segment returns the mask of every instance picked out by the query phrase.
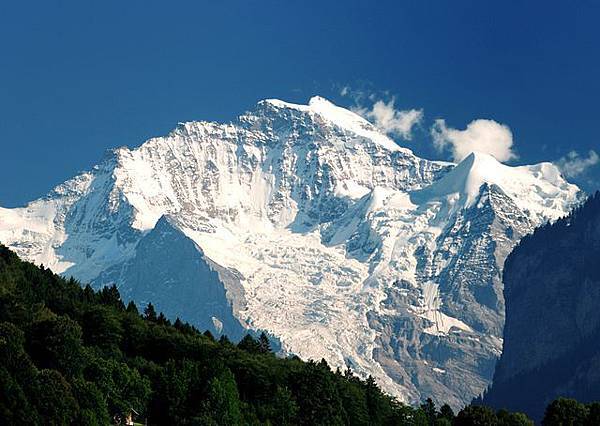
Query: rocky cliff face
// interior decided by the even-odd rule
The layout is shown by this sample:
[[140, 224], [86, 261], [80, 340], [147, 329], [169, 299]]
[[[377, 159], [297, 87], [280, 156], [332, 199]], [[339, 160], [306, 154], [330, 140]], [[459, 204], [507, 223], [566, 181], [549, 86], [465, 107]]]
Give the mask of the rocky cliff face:
[[96, 288], [111, 282], [118, 283], [124, 301], [134, 300], [143, 307], [152, 301], [158, 311], [171, 318], [184, 318], [201, 330], [208, 330], [217, 335], [224, 334], [238, 341], [243, 335], [244, 329], [235, 315], [244, 304], [244, 294], [239, 277], [235, 270], [221, 269], [206, 257], [201, 249], [163, 216], [159, 220], [153, 229], [141, 238], [136, 246], [135, 255], [126, 262], [120, 263], [102, 272], [92, 283]]
[[484, 398], [486, 404], [523, 411], [538, 419], [542, 417], [545, 406], [558, 396], [573, 397], [583, 401], [600, 400], [600, 309], [600, 194], [596, 194], [581, 207], [565, 218], [536, 230], [534, 234], [525, 238], [511, 254], [505, 264], [504, 277], [506, 305], [506, 322], [504, 334], [504, 350], [495, 373], [493, 385]]
[[282, 353], [294, 353], [304, 358], [325, 359], [334, 367], [350, 364], [358, 374], [375, 376], [384, 389], [409, 402], [430, 396], [457, 406], [481, 392], [490, 380], [496, 358], [500, 355], [504, 302], [500, 277], [504, 258], [518, 240], [540, 224], [566, 214], [578, 198], [579, 190], [565, 181], [551, 163], [517, 167], [504, 166], [490, 156], [474, 153], [457, 165], [423, 159], [395, 143], [362, 118], [321, 98], [312, 98], [308, 106], [267, 99], [232, 124], [194, 122], [182, 124], [165, 137], [151, 139], [135, 149], [121, 148], [111, 151], [97, 167], [57, 187], [51, 194], [20, 209], [0, 209], [0, 240], [24, 258], [99, 286], [117, 282], [123, 295], [143, 303], [150, 300], [171, 315], [238, 336], [241, 328], [266, 330], [281, 342]]

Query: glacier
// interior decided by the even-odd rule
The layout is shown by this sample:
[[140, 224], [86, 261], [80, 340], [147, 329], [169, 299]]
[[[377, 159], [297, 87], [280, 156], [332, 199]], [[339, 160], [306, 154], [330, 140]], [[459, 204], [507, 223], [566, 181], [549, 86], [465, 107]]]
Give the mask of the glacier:
[[399, 145], [360, 116], [316, 96], [305, 106], [272, 99], [259, 102], [254, 109], [228, 124], [201, 121], [181, 123], [167, 136], [154, 138], [133, 149], [122, 147], [109, 151], [98, 165], [53, 189], [48, 195], [20, 208], [0, 208], [0, 241], [25, 259], [97, 287], [116, 283], [124, 298], [155, 305], [173, 318], [178, 316], [212, 332], [237, 338], [247, 331], [265, 330], [279, 342], [281, 355], [294, 354], [306, 359], [325, 359], [333, 368], [350, 366], [359, 376], [373, 375], [384, 390], [409, 403], [428, 398], [457, 407], [469, 402], [489, 384], [501, 349], [504, 314], [501, 273], [505, 258], [519, 239], [544, 222], [560, 218], [582, 199], [581, 190], [566, 181], [552, 163], [510, 167], [483, 153], [472, 153], [459, 164], [423, 159]]

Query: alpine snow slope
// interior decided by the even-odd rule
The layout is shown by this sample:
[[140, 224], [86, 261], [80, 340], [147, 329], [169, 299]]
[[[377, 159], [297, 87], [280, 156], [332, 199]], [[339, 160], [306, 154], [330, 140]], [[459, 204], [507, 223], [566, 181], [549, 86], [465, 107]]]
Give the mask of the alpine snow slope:
[[327, 360], [333, 368], [349, 365], [357, 374], [375, 376], [383, 389], [408, 402], [428, 397], [457, 406], [468, 402], [488, 385], [501, 350], [504, 309], [501, 276], [503, 261], [518, 240], [542, 223], [565, 215], [581, 196], [577, 187], [566, 182], [551, 163], [517, 167], [506, 166], [485, 154], [472, 153], [458, 165], [422, 159], [397, 144], [359, 116], [316, 96], [306, 106], [267, 99], [229, 125], [210, 122], [184, 122], [165, 137], [150, 139], [136, 149], [120, 148], [111, 151], [98, 166], [56, 187], [50, 194], [21, 208], [0, 209], [0, 240], [24, 258], [98, 287], [116, 282], [122, 294], [142, 304], [151, 301], [171, 317], [179, 316], [213, 332], [241, 336], [245, 329], [266, 331], [280, 341], [282, 353]]

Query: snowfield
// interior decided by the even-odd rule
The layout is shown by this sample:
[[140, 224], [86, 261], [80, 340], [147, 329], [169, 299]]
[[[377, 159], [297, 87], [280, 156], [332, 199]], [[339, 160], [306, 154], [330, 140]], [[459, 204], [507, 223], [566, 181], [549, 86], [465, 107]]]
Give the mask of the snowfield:
[[[327, 360], [333, 368], [349, 365], [359, 374], [375, 376], [384, 389], [409, 402], [430, 396], [458, 407], [480, 393], [491, 380], [494, 363], [501, 350], [504, 315], [501, 274], [504, 259], [521, 237], [542, 223], [565, 215], [580, 198], [579, 188], [566, 182], [552, 163], [510, 168], [486, 154], [473, 153], [457, 165], [423, 159], [397, 144], [359, 116], [316, 96], [306, 106], [268, 99], [230, 125], [206, 122], [182, 123], [167, 136], [150, 140], [135, 149], [115, 148], [97, 167], [57, 187], [46, 197], [16, 209], [0, 209], [0, 241], [15, 250], [21, 257], [98, 286], [117, 283], [125, 295], [134, 287], [134, 257], [161, 217], [197, 246], [199, 255], [218, 273], [228, 296], [219, 309], [229, 309], [243, 328], [265, 330], [280, 341], [282, 353]], [[215, 333], [228, 332], [229, 322], [209, 311], [203, 312]], [[167, 266], [177, 255], [159, 252]], [[165, 283], [157, 282], [144, 284], [155, 289]]]

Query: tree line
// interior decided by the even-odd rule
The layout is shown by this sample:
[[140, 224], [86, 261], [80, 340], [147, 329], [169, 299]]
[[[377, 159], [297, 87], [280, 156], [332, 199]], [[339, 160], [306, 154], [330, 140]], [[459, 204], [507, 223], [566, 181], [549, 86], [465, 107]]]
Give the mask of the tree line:
[[[236, 345], [223, 336], [218, 339], [178, 319], [171, 321], [149, 304], [140, 313], [135, 303], [124, 304], [115, 285], [96, 291], [71, 279], [65, 279], [44, 268], [22, 261], [5, 246], [0, 245], [0, 424], [89, 425], [122, 424], [130, 414], [140, 423], [163, 425], [416, 425], [532, 425], [525, 415], [472, 405], [455, 414], [447, 404], [437, 409], [430, 399], [416, 407], [403, 404], [383, 392], [372, 377], [363, 380], [349, 369], [332, 371], [325, 360], [305, 362], [296, 357], [280, 358], [272, 353], [268, 337], [264, 333], [257, 339], [248, 334]], [[584, 410], [587, 416], [599, 410], [593, 406]]]

